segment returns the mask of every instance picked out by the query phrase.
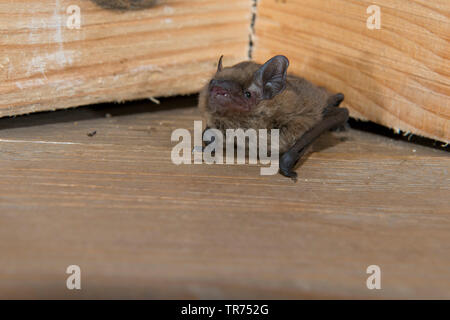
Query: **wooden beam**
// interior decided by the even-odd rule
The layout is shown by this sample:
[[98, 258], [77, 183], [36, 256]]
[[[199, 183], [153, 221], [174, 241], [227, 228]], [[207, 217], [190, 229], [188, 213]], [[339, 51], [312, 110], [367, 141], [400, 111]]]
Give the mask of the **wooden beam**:
[[[352, 117], [370, 120], [395, 129], [413, 133], [450, 143], [450, 0], [318, 0], [314, 1], [302, 0], [260, 0], [258, 7], [255, 30], [255, 50], [253, 56], [259, 63], [276, 54], [286, 54], [291, 62], [291, 71], [335, 92], [342, 92], [346, 95], [345, 105], [350, 108]], [[372, 15], [367, 13], [367, 8], [372, 5], [378, 5], [381, 11], [381, 29], [368, 29], [366, 20]]]
[[[89, 1], [77, 0], [42, 0], [14, 1], [0, 0], [0, 117], [31, 112], [56, 109], [109, 101], [119, 101], [150, 97], [193, 93], [199, 90], [214, 70], [219, 56], [224, 53], [226, 63], [230, 64], [248, 59], [248, 42], [251, 2], [246, 0], [233, 0], [225, 2], [217, 0], [186, 1], [168, 0], [144, 10], [108, 10]], [[80, 8], [81, 25], [79, 29], [67, 27], [67, 22], [74, 12], [67, 9], [73, 4]]]

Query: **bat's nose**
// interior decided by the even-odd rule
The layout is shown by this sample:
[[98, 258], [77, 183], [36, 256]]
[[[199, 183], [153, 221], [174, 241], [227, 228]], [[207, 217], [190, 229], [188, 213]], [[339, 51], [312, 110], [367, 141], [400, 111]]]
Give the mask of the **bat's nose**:
[[220, 88], [228, 91], [231, 90], [231, 86], [232, 87], [230, 82], [226, 80], [218, 80], [212, 79], [210, 83], [210, 89], [216, 88]]
[[229, 81], [223, 80], [212, 80], [209, 87], [210, 95], [214, 97], [219, 97], [217, 96], [225, 97], [229, 97], [231, 88]]

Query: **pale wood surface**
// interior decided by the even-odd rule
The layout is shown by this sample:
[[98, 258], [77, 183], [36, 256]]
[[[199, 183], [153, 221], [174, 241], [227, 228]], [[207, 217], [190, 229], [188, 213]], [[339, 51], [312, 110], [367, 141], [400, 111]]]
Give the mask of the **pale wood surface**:
[[[449, 180], [450, 158], [448, 153], [357, 131], [326, 134], [314, 148], [318, 151], [310, 155], [298, 170], [300, 180], [296, 183], [280, 176], [259, 176], [259, 166], [184, 165], [176, 166], [170, 162], [171, 132], [176, 128], [192, 129], [194, 120], [200, 120], [193, 98], [167, 100], [159, 107], [147, 102], [60, 111], [0, 120], [0, 298], [349, 298], [450, 298], [450, 239]], [[82, 291], [75, 292], [65, 289], [66, 267], [73, 264], [80, 265], [82, 272]], [[366, 287], [366, 267], [373, 264], [380, 265], [382, 272], [382, 291], [369, 291]], [[86, 135], [95, 130], [97, 134], [93, 138]]]
[[[154, 7], [143, 10], [117, 11], [104, 9], [87, 0], [22, 0], [18, 1], [0, 0], [0, 117], [37, 111], [57, 109], [107, 101], [119, 101], [158, 96], [164, 96], [197, 92], [215, 70], [218, 59], [221, 54], [225, 55], [225, 63], [232, 64], [248, 58], [248, 40], [251, 2], [247, 0], [231, 0], [226, 2], [217, 0], [164, 0]], [[66, 25], [70, 15], [65, 12], [70, 5], [78, 5], [81, 10], [81, 29], [69, 29]]]
[[[373, 121], [392, 128], [421, 135], [450, 143], [450, 1], [445, 0], [286, 0], [260, 0], [258, 6], [255, 29], [255, 44], [253, 56], [259, 63], [276, 54], [286, 54], [291, 61], [290, 70], [336, 92], [344, 92], [346, 97], [345, 105], [351, 108], [351, 116]], [[365, 24], [369, 15], [365, 10], [371, 5], [378, 5], [381, 10], [381, 30], [369, 30]]]

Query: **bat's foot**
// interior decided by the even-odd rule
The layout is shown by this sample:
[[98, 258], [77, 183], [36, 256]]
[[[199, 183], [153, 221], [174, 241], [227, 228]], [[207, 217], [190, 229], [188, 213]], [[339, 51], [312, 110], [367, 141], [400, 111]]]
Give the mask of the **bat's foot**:
[[339, 106], [344, 99], [344, 94], [340, 93], [333, 95], [329, 97], [328, 102], [328, 107], [339, 107]]
[[293, 169], [298, 161], [299, 157], [298, 153], [296, 156], [293, 152], [288, 151], [281, 156], [279, 164], [279, 171], [283, 176], [288, 177], [295, 181], [297, 181], [297, 174]]

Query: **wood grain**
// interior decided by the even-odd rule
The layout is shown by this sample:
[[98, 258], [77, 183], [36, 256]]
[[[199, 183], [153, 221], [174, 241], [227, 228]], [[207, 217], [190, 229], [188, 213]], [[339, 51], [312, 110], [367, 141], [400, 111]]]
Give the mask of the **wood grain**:
[[[255, 29], [255, 44], [253, 57], [261, 63], [273, 55], [282, 53], [288, 56], [291, 61], [291, 71], [331, 90], [346, 93], [345, 105], [350, 108], [352, 117], [370, 120], [395, 129], [413, 133], [446, 142], [450, 141], [450, 1], [446, 0], [319, 0], [315, 1], [299, 0], [276, 1], [272, 0], [260, 0], [258, 6]], [[369, 16], [365, 10], [371, 5], [378, 5], [381, 10], [381, 30], [369, 30], [365, 24]]]
[[[157, 107], [148, 102], [90, 107], [0, 119], [0, 285], [0, 298], [366, 298], [450, 298], [450, 225], [449, 180], [450, 158], [448, 153], [352, 130], [324, 135], [315, 146], [315, 152], [298, 168], [299, 181], [295, 183], [280, 176], [260, 176], [258, 165], [173, 165], [170, 159], [172, 131], [177, 128], [193, 129], [193, 120], [201, 119], [193, 98], [177, 99], [170, 98]], [[66, 290], [66, 267], [73, 264], [80, 265], [82, 272], [81, 291]], [[382, 269], [382, 290], [368, 290], [366, 268], [374, 263]], [[95, 130], [97, 134], [90, 138], [86, 134]]]
[[[225, 2], [217, 0], [193, 0], [189, 1], [171, 0], [159, 1], [156, 6], [145, 10], [117, 11], [104, 9], [90, 1], [76, 0], [32, 0], [10, 1], [0, 0], [0, 117], [45, 110], [51, 110], [108, 101], [121, 101], [141, 98], [173, 95], [197, 92], [215, 70], [220, 54], [225, 54], [225, 63], [230, 64], [248, 59], [248, 40], [251, 2], [245, 0], [233, 0]], [[70, 5], [78, 5], [81, 10], [81, 29], [69, 29], [66, 25], [70, 15], [65, 12]]]

